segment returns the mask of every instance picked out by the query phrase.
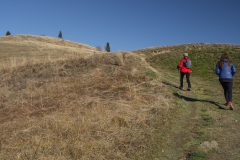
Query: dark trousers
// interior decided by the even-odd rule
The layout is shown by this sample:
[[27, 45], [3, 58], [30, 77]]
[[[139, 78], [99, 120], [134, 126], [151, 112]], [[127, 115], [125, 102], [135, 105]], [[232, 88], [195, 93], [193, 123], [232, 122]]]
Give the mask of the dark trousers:
[[224, 96], [226, 100], [226, 102], [232, 102], [232, 90], [233, 82], [222, 82], [220, 81], [221, 84], [224, 90]]
[[191, 88], [190, 77], [190, 73], [180, 73], [180, 87], [183, 87], [183, 79], [186, 74], [186, 80], [188, 84], [188, 88]]

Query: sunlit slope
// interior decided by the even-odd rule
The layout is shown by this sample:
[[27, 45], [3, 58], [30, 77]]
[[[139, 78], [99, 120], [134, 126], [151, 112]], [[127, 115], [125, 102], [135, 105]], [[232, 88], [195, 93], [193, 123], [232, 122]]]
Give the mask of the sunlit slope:
[[0, 124], [1, 146], [0, 159], [135, 159], [152, 159], [153, 155], [144, 153], [151, 148], [151, 143], [156, 143], [153, 137], [158, 136], [155, 132], [157, 128], [163, 127], [163, 120], [171, 108], [170, 101], [172, 95], [166, 92], [166, 86], [163, 85], [156, 74], [142, 62], [140, 58], [130, 53], [122, 53], [106, 54], [94, 54], [93, 56], [85, 58], [77, 56], [56, 61], [32, 63], [12, 68], [6, 68], [0, 69]]
[[[220, 44], [188, 44], [186, 45], [180, 45], [172, 46], [158, 47], [143, 49], [135, 51], [134, 52], [147, 57], [146, 59], [151, 65], [159, 70], [164, 70], [173, 72], [177, 72], [177, 67], [182, 57], [183, 53], [188, 52], [189, 56], [192, 61], [192, 76], [196, 76], [200, 77], [204, 79], [212, 80], [216, 80], [217, 76], [215, 74], [215, 65], [219, 60], [222, 53], [228, 53], [230, 58], [234, 63], [237, 69], [240, 69], [240, 45]], [[235, 83], [239, 88], [240, 84], [240, 74], [235, 74]]]
[[19, 35], [15, 36], [6, 36], [0, 37], [0, 61], [1, 67], [14, 67], [18, 65], [24, 65], [27, 63], [42, 62], [52, 60], [60, 59], [64, 59], [67, 57], [75, 55], [82, 56], [89, 56], [95, 53], [101, 52], [94, 47], [92, 47], [87, 45], [69, 41], [67, 40], [56, 38], [44, 36]]

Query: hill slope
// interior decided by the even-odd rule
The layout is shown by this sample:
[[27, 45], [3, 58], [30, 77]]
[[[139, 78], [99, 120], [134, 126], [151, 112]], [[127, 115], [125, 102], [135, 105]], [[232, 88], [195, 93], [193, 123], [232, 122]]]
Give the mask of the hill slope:
[[[150, 142], [154, 140], [148, 137], [155, 137], [155, 128], [159, 126], [170, 108], [169, 101], [171, 95], [163, 94], [166, 88], [159, 81], [156, 74], [151, 70], [137, 57], [130, 53], [122, 53], [108, 54], [99, 52], [99, 54], [90, 54], [86, 51], [81, 52], [84, 56], [73, 55], [62, 59], [62, 53], [68, 50], [54, 53], [58, 58], [46, 61], [42, 60], [55, 50], [55, 43], [50, 47], [45, 47], [44, 54], [36, 63], [28, 63], [11, 67], [4, 67], [0, 72], [0, 159], [132, 159], [136, 158], [141, 159], [145, 159], [149, 156], [144, 152], [151, 148]], [[24, 51], [24, 57], [36, 59], [35, 54], [40, 54], [40, 51], [32, 53], [28, 50], [28, 42], [26, 41], [21, 46]], [[13, 48], [11, 42], [8, 41], [9, 49]], [[11, 55], [17, 54], [12, 50]], [[6, 42], [1, 46], [6, 47]], [[47, 42], [37, 42], [45, 44]], [[17, 52], [21, 51], [20, 47]], [[37, 44], [36, 48], [40, 48]], [[56, 46], [60, 51], [59, 46]]]
[[[26, 63], [0, 69], [0, 159], [183, 159], [239, 159], [239, 151], [240, 137], [239, 132], [240, 113], [238, 100], [239, 94], [238, 75], [237, 73], [234, 88], [234, 111], [230, 111], [222, 106], [223, 100], [222, 91], [217, 79], [206, 70], [200, 72], [197, 67], [204, 68], [213, 68], [220, 51], [237, 51], [230, 54], [238, 68], [238, 45], [210, 45], [206, 46], [201, 44], [189, 45], [150, 48], [138, 51], [109, 54], [102, 52], [95, 52], [91, 47], [82, 51], [70, 46], [71, 42], [65, 46], [61, 46], [58, 41], [52, 42], [38, 42], [36, 48], [41, 44], [49, 43], [44, 51], [39, 50], [33, 53], [28, 44], [34, 42], [26, 40], [18, 51], [20, 57], [23, 49], [26, 57], [34, 60], [36, 54], [45, 53], [34, 63]], [[178, 91], [178, 73], [175, 68], [183, 52], [188, 52], [193, 59], [194, 71], [191, 78], [193, 86], [193, 92]], [[45, 61], [54, 50], [56, 46], [56, 52], [52, 59]], [[61, 57], [66, 53], [70, 54], [75, 49], [79, 52], [70, 56]], [[216, 59], [212, 60], [207, 58], [211, 53]], [[4, 40], [3, 47], [12, 45]], [[12, 49], [10, 56], [17, 54]], [[205, 73], [209, 74], [210, 78], [206, 78]], [[34, 38], [43, 40], [41, 36]], [[0, 51], [0, 56], [5, 54]]]
[[[229, 54], [235, 65], [238, 71], [240, 67], [240, 45], [216, 44], [191, 44], [189, 45], [184, 45], [164, 47], [158, 47], [135, 51], [135, 53], [146, 57], [148, 63], [162, 73], [162, 82], [168, 86], [169, 91], [175, 96], [174, 103], [176, 106], [173, 112], [169, 113], [167, 135], [163, 134], [162, 135], [165, 139], [165, 141], [160, 148], [165, 148], [164, 153], [158, 156], [164, 159], [235, 159], [239, 159], [240, 152], [238, 150], [240, 142], [240, 135], [238, 131], [240, 130], [240, 114], [239, 103], [240, 75], [237, 73], [234, 78], [233, 96], [233, 100], [235, 108], [234, 111], [231, 111], [223, 105], [225, 102], [222, 89], [219, 83], [217, 75], [215, 75], [214, 71], [216, 63], [220, 58], [221, 54], [225, 52]], [[192, 88], [194, 89], [190, 92], [182, 91], [178, 89], [179, 83], [179, 74], [176, 68], [184, 52], [189, 53], [189, 56], [192, 60], [193, 66], [191, 76]], [[186, 80], [184, 83], [186, 89]]]
[[86, 45], [82, 44], [61, 39], [44, 36], [19, 35], [18, 35], [16, 36], [8, 36], [0, 37], [0, 68], [9, 67], [13, 67], [21, 65], [24, 65], [28, 63], [36, 63], [43, 62], [52, 61], [60, 59], [64, 59], [68, 57], [77, 56], [90, 56], [95, 53], [101, 53], [96, 48]]
[[[146, 59], [149, 63], [151, 65], [159, 70], [163, 69], [175, 73], [177, 72], [176, 67], [179, 63], [179, 62], [182, 57], [183, 53], [188, 52], [189, 56], [193, 62], [192, 73], [193, 76], [196, 76], [205, 80], [211, 80], [215, 81], [218, 77], [216, 77], [215, 72], [215, 66], [220, 57], [224, 52], [228, 53], [231, 59], [235, 63], [236, 68], [240, 68], [240, 45], [220, 44], [189, 44], [187, 45], [179, 45], [173, 46], [157, 47], [146, 49], [134, 51], [136, 53], [142, 56], [146, 57]], [[240, 75], [236, 73], [235, 82], [237, 89], [240, 85]]]

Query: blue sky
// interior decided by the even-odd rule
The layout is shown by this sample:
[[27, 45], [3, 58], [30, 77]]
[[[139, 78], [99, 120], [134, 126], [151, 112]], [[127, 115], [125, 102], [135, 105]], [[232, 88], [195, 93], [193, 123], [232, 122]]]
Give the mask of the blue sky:
[[64, 39], [89, 45], [95, 47], [100, 46], [103, 50], [107, 42], [110, 42], [111, 51], [129, 51], [158, 46], [175, 45], [193, 43], [217, 43], [240, 44], [240, 0], [0, 0], [0, 17], [1, 21], [0, 28], [0, 36], [5, 36], [7, 31], [10, 31], [12, 35], [22, 34], [39, 35], [43, 35], [57, 38], [60, 30]]

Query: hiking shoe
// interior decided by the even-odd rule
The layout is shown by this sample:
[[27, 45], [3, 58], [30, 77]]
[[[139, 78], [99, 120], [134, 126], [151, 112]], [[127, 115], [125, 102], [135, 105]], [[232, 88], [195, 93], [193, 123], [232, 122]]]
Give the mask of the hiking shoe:
[[229, 102], [228, 105], [230, 110], [233, 110], [233, 106], [232, 102]]
[[188, 88], [187, 91], [191, 91], [191, 88]]
[[178, 87], [180, 88], [178, 89], [183, 90], [183, 87], [181, 86]]

